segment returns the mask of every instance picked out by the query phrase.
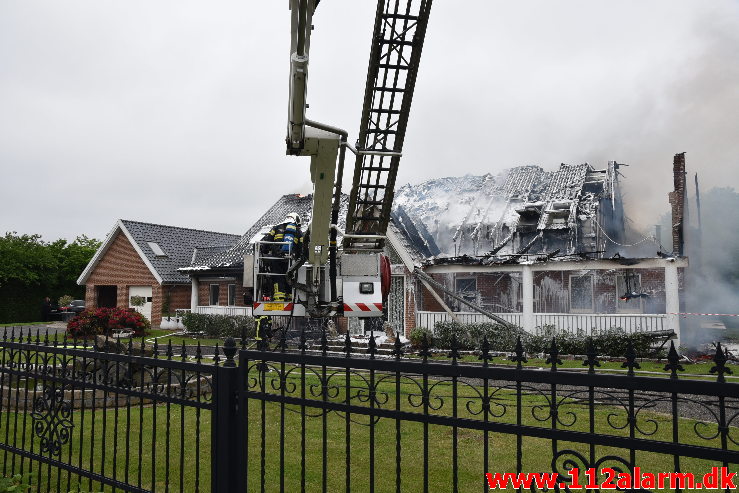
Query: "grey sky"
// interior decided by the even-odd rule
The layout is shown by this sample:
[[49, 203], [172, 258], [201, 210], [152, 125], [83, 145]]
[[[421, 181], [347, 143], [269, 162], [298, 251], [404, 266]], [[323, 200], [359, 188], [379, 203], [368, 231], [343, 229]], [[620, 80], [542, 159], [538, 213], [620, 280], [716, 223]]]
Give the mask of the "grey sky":
[[[287, 0], [159, 1], [5, 0], [0, 5], [0, 232], [42, 233], [47, 240], [85, 233], [102, 239], [118, 217], [241, 234], [282, 193], [310, 191], [308, 159], [284, 157], [289, 31]], [[611, 158], [632, 165], [625, 169], [629, 217], [649, 225], [667, 208], [673, 153], [685, 151], [690, 169], [699, 171], [703, 187], [739, 185], [739, 4], [736, 0], [594, 1], [551, 1], [436, 0], [433, 6], [398, 183], [415, 182], [441, 176], [495, 172], [514, 165], [537, 164], [552, 169], [561, 162], [603, 164]], [[315, 17], [309, 85], [310, 118], [349, 129], [353, 141], [359, 122], [375, 2], [368, 0], [323, 0]]]

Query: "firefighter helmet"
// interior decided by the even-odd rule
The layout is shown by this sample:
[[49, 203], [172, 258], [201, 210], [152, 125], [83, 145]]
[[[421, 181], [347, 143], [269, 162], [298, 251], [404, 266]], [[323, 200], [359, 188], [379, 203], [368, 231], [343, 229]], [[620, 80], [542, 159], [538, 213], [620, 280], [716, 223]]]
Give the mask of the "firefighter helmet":
[[285, 220], [285, 222], [290, 222], [294, 223], [299, 226], [301, 222], [299, 214], [293, 212], [286, 215]]

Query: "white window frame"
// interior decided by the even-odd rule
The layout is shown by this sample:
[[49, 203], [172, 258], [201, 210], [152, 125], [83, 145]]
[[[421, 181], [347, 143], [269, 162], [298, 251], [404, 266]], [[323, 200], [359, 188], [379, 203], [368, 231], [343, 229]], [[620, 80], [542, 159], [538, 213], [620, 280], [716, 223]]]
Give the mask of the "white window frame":
[[[633, 299], [626, 302], [621, 302], [620, 298], [624, 293], [623, 291], [619, 292], [619, 278], [623, 279], [622, 286], [624, 289], [626, 284], [625, 280], [626, 278], [626, 273], [618, 273], [617, 271], [615, 280], [616, 300], [616, 313], [633, 313], [637, 314], [644, 313], [644, 298], [639, 298]], [[638, 286], [641, 287], [641, 273], [630, 274], [635, 279]], [[626, 307], [621, 307], [621, 305], [629, 305]]]
[[[568, 284], [570, 313], [594, 313], [595, 297], [595, 277], [591, 272], [583, 274], [570, 274], [569, 277], [569, 286]], [[573, 298], [572, 293], [572, 289], [573, 285], [572, 280], [575, 279], [580, 279], [584, 277], [590, 278], [591, 290], [591, 305], [589, 309], [585, 308], [573, 308], [572, 303]]]
[[230, 306], [236, 306], [236, 284], [228, 284], [228, 286], [227, 291], [228, 289], [227, 298], [227, 305]]
[[[209, 306], [219, 306], [220, 294], [220, 285], [218, 284], [210, 284], [209, 287]], [[216, 302], [217, 303], [213, 304], [213, 290], [214, 286], [216, 288], [216, 292], [217, 294], [216, 298]]]

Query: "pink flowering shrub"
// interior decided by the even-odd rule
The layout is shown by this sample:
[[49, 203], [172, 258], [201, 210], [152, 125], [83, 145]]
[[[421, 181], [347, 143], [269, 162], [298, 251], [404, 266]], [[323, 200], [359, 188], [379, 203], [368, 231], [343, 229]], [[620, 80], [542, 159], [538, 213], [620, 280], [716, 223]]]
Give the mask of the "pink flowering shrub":
[[79, 338], [92, 336], [109, 334], [114, 330], [129, 330], [133, 332], [135, 336], [142, 336], [146, 330], [150, 329], [151, 325], [148, 319], [138, 312], [132, 309], [114, 307], [116, 308], [103, 308], [89, 309], [85, 310], [70, 320], [67, 326], [67, 331], [71, 337]]

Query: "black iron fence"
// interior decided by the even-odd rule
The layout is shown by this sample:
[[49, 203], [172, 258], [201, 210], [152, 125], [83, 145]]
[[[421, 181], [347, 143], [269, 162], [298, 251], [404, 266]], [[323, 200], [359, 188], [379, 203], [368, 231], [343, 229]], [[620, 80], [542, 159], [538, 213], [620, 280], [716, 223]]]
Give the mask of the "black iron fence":
[[212, 359], [208, 365], [198, 349], [190, 356], [184, 348], [162, 347], [129, 340], [121, 343], [112, 339], [99, 343], [67, 340], [53, 334], [16, 337], [15, 331], [5, 331], [0, 344], [0, 454], [3, 476], [21, 475], [25, 483], [33, 485], [31, 491], [117, 491], [210, 491], [211, 474], [210, 457], [215, 365]]
[[[341, 352], [332, 352], [324, 334], [318, 351], [308, 351], [303, 339], [298, 349], [289, 349], [284, 338], [274, 347], [241, 348], [239, 354], [233, 340], [206, 357], [200, 347], [152, 346], [132, 341], [91, 343], [27, 336], [20, 341], [8, 332], [0, 341], [0, 447], [3, 475], [22, 474], [32, 485], [32, 491], [181, 491], [255, 492], [294, 491], [447, 492], [490, 491], [484, 473], [556, 473], [553, 489], [530, 484], [524, 490], [578, 491], [572, 471], [578, 467], [583, 488], [590, 480], [586, 469], [610, 467], [618, 474], [640, 467], [647, 475], [668, 472], [694, 473], [698, 479], [716, 465], [736, 472], [739, 461], [739, 384], [726, 381], [730, 370], [720, 346], [706, 378], [681, 378], [678, 354], [671, 350], [663, 376], [637, 375], [639, 365], [632, 350], [624, 356], [624, 374], [602, 373], [593, 347], [577, 372], [563, 364], [554, 343], [545, 369], [527, 368], [524, 347], [514, 348], [515, 366], [498, 365], [485, 343], [475, 362], [453, 350], [447, 359], [432, 358], [427, 346], [407, 356], [397, 342], [390, 357], [382, 357], [372, 338], [367, 348], [357, 348], [348, 337]], [[686, 484], [663, 488], [674, 492], [691, 485]], [[635, 490], [656, 491], [647, 482]], [[598, 472], [592, 482], [608, 479]]]

